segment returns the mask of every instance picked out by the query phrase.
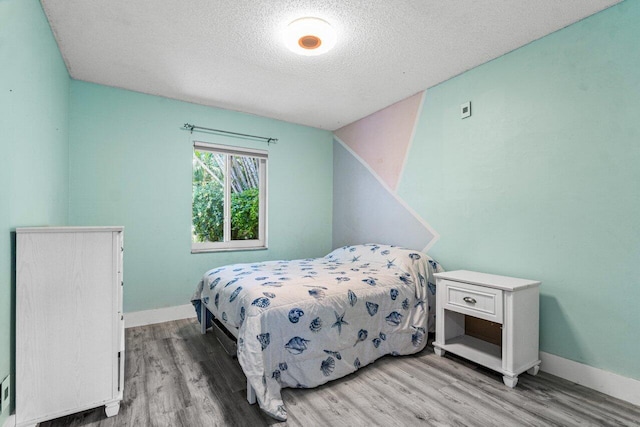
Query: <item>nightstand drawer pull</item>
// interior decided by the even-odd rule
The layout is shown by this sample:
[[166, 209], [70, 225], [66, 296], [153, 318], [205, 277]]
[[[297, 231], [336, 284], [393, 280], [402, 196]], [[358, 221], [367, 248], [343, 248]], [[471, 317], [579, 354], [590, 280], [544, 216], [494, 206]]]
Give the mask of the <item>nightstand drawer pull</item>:
[[468, 303], [472, 304], [476, 304], [477, 301], [473, 298], [471, 297], [464, 297], [463, 300]]

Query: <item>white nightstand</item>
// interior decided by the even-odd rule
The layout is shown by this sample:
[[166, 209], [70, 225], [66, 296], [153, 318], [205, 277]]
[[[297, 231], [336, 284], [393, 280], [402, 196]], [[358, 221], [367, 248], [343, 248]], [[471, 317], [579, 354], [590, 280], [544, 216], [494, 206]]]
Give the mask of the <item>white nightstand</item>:
[[[535, 376], [538, 372], [540, 363], [539, 356], [539, 286], [541, 282], [460, 270], [435, 274], [437, 291], [436, 338], [433, 344], [435, 353], [441, 357], [448, 351], [468, 359], [503, 374], [503, 382], [510, 387], [516, 387], [518, 375], [525, 371]], [[465, 334], [465, 316], [475, 317], [502, 325], [502, 346], [496, 345]]]

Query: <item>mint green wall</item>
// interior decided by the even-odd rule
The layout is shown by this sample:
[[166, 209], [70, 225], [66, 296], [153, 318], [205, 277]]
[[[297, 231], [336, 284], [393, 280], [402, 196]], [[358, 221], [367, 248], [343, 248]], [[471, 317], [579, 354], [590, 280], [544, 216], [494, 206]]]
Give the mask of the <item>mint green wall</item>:
[[[124, 303], [126, 312], [179, 305], [188, 303], [198, 281], [206, 270], [224, 264], [272, 259], [323, 256], [331, 250], [332, 181], [332, 136], [330, 132], [240, 113], [211, 108], [143, 94], [76, 81], [72, 81], [70, 116], [70, 223], [76, 225], [125, 225], [125, 288]], [[267, 143], [228, 138], [202, 133], [191, 134], [180, 127], [187, 122], [198, 125], [278, 138], [278, 143], [269, 146], [268, 193], [268, 250], [198, 254], [190, 254], [192, 139], [254, 148], [267, 149]]]
[[[1, 0], [0, 5], [0, 230], [2, 237], [0, 241], [0, 381], [13, 370], [14, 322], [14, 277], [12, 273], [13, 246], [9, 234], [20, 226], [47, 225], [64, 225], [67, 220], [68, 198], [68, 123], [69, 77], [39, 2], [35, 0]], [[7, 411], [0, 416], [0, 426], [8, 415]]]
[[[638, 325], [640, 321], [640, 159], [640, 1], [627, 1], [428, 90], [404, 175], [398, 193], [442, 235], [430, 253], [449, 270], [462, 268], [541, 280], [541, 350], [640, 380]], [[472, 101], [472, 118], [459, 119], [461, 102]]]

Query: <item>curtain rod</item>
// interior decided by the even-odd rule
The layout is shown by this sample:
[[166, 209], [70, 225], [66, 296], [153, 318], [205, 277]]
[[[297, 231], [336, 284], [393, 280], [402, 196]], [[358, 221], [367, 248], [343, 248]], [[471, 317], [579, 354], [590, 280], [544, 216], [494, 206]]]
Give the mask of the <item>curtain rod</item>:
[[271, 143], [275, 143], [279, 140], [276, 138], [266, 137], [253, 135], [234, 132], [216, 129], [203, 127], [194, 125], [187, 123], [185, 123], [183, 128], [190, 131], [192, 134], [194, 130], [203, 130], [212, 132], [241, 137], [257, 139], [266, 141], [269, 146]]

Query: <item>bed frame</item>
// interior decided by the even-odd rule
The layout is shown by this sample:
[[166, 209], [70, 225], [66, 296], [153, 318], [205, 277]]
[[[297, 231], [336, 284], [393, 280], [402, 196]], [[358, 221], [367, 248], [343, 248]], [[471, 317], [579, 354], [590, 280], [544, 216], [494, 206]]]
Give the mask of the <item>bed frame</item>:
[[[227, 328], [213, 316], [212, 327], [218, 340], [225, 350], [229, 355], [235, 357], [235, 353], [237, 348], [238, 328]], [[208, 310], [204, 302], [201, 299], [201, 317], [200, 315], [201, 323], [201, 334], [206, 334], [207, 326], [207, 316]], [[257, 400], [255, 391], [247, 379], [247, 393], [246, 397], [249, 404], [255, 404]]]

